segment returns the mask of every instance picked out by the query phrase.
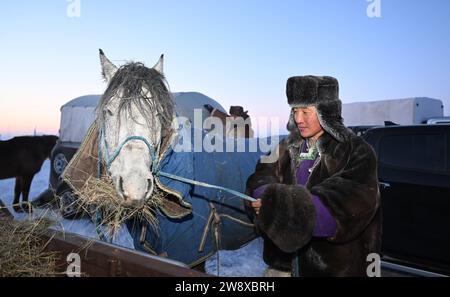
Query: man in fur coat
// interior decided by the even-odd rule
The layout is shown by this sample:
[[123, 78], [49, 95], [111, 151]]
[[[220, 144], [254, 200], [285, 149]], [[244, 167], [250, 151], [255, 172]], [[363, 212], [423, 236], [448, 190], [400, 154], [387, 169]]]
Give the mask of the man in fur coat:
[[282, 276], [284, 271], [295, 276], [365, 276], [368, 265], [367, 256], [372, 253], [379, 253], [381, 244], [381, 214], [377, 175], [377, 163], [375, 154], [371, 146], [344, 126], [341, 114], [341, 103], [338, 93], [338, 82], [334, 77], [301, 76], [288, 78], [286, 94], [292, 110], [287, 128], [290, 132], [289, 136], [280, 142], [277, 148], [279, 154], [278, 161], [271, 163], [258, 162], [255, 172], [247, 181], [247, 193], [258, 199], [249, 208], [256, 225], [264, 238], [263, 260], [270, 266], [265, 275]]

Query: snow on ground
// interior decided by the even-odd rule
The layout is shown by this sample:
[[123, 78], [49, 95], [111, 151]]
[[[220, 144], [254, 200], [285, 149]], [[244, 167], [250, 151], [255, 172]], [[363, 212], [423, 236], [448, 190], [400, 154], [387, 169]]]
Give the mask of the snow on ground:
[[[215, 275], [226, 276], [250, 276], [255, 277], [262, 276], [264, 270], [266, 266], [262, 259], [262, 238], [257, 238], [240, 249], [233, 251], [219, 251], [219, 273], [217, 273], [217, 253], [210, 258], [206, 263], [205, 267], [207, 273]], [[43, 215], [51, 218], [58, 223], [53, 228], [69, 232], [79, 234], [88, 237], [98, 239], [98, 235], [92, 222], [88, 219], [72, 220], [67, 220], [61, 217], [56, 211], [36, 209], [31, 215], [24, 213], [18, 213], [14, 212], [11, 206], [13, 200], [15, 179], [8, 179], [4, 180], [0, 180], [0, 197], [17, 220], [31, 219], [39, 217]], [[35, 175], [31, 186], [29, 198], [32, 200], [48, 187], [50, 163], [47, 159], [43, 165], [40, 172]], [[124, 247], [133, 249], [133, 245], [132, 238], [125, 227], [120, 229], [118, 235], [115, 236], [113, 243]]]

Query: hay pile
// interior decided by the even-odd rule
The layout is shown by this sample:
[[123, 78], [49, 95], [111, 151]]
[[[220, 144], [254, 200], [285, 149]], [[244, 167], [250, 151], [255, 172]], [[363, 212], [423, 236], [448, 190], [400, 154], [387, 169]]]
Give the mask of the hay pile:
[[0, 277], [34, 276], [32, 277], [52, 276], [56, 276], [56, 261], [58, 257], [57, 253], [53, 252], [46, 252], [44, 249], [46, 243], [40, 237], [51, 224], [49, 220], [42, 219], [31, 221], [15, 221], [10, 218], [0, 216]]
[[118, 196], [115, 186], [109, 176], [103, 176], [99, 179], [92, 176], [87, 179], [82, 188], [75, 192], [78, 198], [76, 201], [77, 207], [90, 214], [93, 218], [97, 212], [101, 212], [101, 224], [109, 226], [111, 230], [117, 231], [122, 223], [131, 218], [136, 218], [147, 222], [156, 229], [157, 224], [156, 211], [157, 207], [161, 205], [166, 194], [155, 187], [151, 198], [147, 200], [144, 204], [137, 206], [132, 206], [124, 205], [122, 198]]

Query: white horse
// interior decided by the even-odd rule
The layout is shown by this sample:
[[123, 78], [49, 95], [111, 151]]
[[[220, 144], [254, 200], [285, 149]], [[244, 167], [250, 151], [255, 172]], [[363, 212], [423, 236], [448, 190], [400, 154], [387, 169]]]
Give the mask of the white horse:
[[124, 204], [141, 204], [151, 196], [154, 189], [155, 183], [151, 167], [155, 165], [152, 159], [158, 153], [162, 138], [171, 126], [174, 111], [173, 100], [164, 79], [163, 68], [163, 54], [154, 67], [148, 68], [140, 63], [130, 63], [118, 68], [100, 51], [100, 58], [103, 76], [108, 86], [98, 105], [98, 124], [104, 136], [103, 148], [105, 156], [111, 158], [106, 160], [108, 172], [112, 179], [118, 194], [123, 200]]

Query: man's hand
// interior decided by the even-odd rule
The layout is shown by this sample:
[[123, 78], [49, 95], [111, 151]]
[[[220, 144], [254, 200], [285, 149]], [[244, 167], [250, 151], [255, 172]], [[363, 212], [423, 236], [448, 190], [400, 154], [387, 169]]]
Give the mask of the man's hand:
[[254, 209], [257, 215], [259, 214], [260, 206], [261, 208], [262, 203], [260, 198], [259, 197], [256, 201], [252, 202], [251, 201], [251, 205]]

